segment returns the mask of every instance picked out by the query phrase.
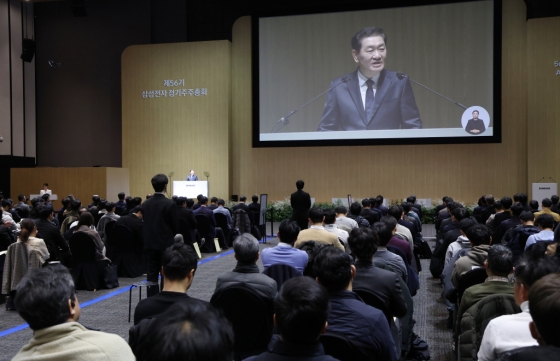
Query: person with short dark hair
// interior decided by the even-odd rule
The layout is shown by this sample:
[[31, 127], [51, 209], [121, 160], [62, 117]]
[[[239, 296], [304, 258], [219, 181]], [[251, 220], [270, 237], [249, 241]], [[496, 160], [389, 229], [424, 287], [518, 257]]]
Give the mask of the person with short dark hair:
[[558, 208], [558, 204], [560, 200], [560, 197], [557, 195], [553, 195], [550, 197], [551, 203], [552, 201], [551, 211], [556, 213], [559, 214], [560, 214], [560, 210]]
[[500, 203], [503, 209], [503, 211], [499, 213], [498, 213], [494, 216], [493, 227], [495, 229], [504, 221], [510, 218], [511, 218], [511, 208], [513, 204], [513, 200], [509, 197], [505, 196], [501, 198]]
[[256, 263], [260, 255], [258, 240], [249, 233], [244, 233], [237, 237], [233, 242], [234, 254], [237, 264], [233, 271], [224, 274], [218, 277], [214, 293], [233, 286], [244, 286], [251, 289], [264, 298], [274, 299], [277, 293], [277, 284], [275, 280], [261, 273]]
[[472, 306], [485, 297], [496, 294], [509, 294], [514, 295], [513, 284], [509, 281], [508, 277], [513, 271], [513, 255], [510, 249], [501, 245], [493, 245], [488, 250], [488, 258], [483, 262], [488, 276], [484, 283], [474, 285], [466, 289], [460, 301], [456, 320], [457, 334], [460, 334], [460, 325], [463, 314]]
[[70, 211], [66, 213], [63, 223], [61, 225], [60, 231], [63, 236], [69, 228], [70, 224], [77, 220], [78, 218], [78, 211], [81, 206], [81, 202], [79, 199], [75, 198], [70, 202]]
[[507, 233], [509, 229], [516, 227], [521, 224], [521, 220], [518, 218], [523, 211], [523, 207], [519, 204], [513, 204], [510, 209], [511, 214], [510, 218], [503, 221], [500, 224], [495, 230], [493, 234], [493, 238], [495, 245], [501, 242], [503, 237]]
[[111, 202], [106, 202], [105, 206], [106, 212], [100, 219], [96, 227], [97, 230], [101, 237], [106, 241], [105, 227], [107, 223], [114, 221], [116, 221], [121, 217], [115, 213], [116, 206], [115, 203]]
[[106, 251], [105, 246], [100, 236], [96, 230], [91, 228], [94, 222], [93, 216], [88, 212], [83, 212], [80, 216], [79, 220], [74, 233], [83, 232], [87, 234], [91, 237], [95, 244], [95, 261], [110, 261], [105, 255]]
[[538, 344], [536, 340], [532, 337], [529, 329], [529, 325], [532, 320], [529, 309], [528, 295], [534, 283], [543, 277], [549, 274], [559, 272], [560, 268], [558, 264], [548, 256], [542, 255], [538, 257], [523, 257], [518, 265], [515, 266], [514, 296], [517, 305], [521, 308], [522, 312], [517, 314], [500, 316], [490, 321], [485, 329], [478, 355], [478, 361], [492, 361], [498, 358], [503, 353], [519, 347], [533, 346]]
[[373, 230], [377, 236], [377, 250], [374, 257], [386, 261], [405, 282], [407, 281], [408, 273], [405, 261], [399, 256], [387, 250], [387, 246], [394, 234], [396, 227], [396, 223], [393, 217], [388, 216], [386, 217], [382, 217], [382, 221], [375, 224], [374, 223]]
[[529, 203], [530, 211], [533, 213], [535, 213], [539, 212], [539, 205], [538, 201], [534, 200], [531, 200]]
[[374, 210], [372, 209], [372, 205], [369, 199], [368, 198], [364, 198], [361, 203], [362, 207], [362, 209], [360, 213], [360, 217], [361, 216], [367, 220], [370, 225], [375, 224], [373, 223], [378, 222], [381, 217], [381, 213], [376, 209]]
[[464, 249], [470, 249], [471, 247], [470, 242], [466, 235], [467, 231], [474, 225], [478, 224], [476, 220], [472, 217], [468, 217], [460, 219], [459, 224], [459, 235], [454, 242], [451, 242], [447, 248], [445, 257], [444, 266], [446, 266], [455, 256], [459, 252]]
[[486, 222], [490, 216], [490, 215], [495, 213], [495, 210], [493, 206], [495, 201], [495, 199], [493, 195], [489, 194], [485, 196], [486, 205], [487, 205], [481, 212], [481, 218], [480, 222], [483, 224], [486, 224]]
[[273, 344], [266, 353], [244, 359], [248, 361], [287, 361], [304, 358], [311, 361], [337, 361], [333, 357], [325, 355], [323, 347], [319, 341], [319, 336], [327, 331], [327, 320], [330, 309], [328, 292], [310, 277], [297, 277], [286, 281], [275, 300], [274, 309], [274, 323], [278, 330], [279, 337], [273, 337]]
[[249, 212], [260, 212], [261, 210], [261, 206], [258, 202], [259, 199], [257, 195], [253, 195], [252, 198], [252, 203], [248, 204]]
[[387, 52], [386, 37], [382, 28], [375, 27], [367, 27], [358, 31], [351, 39], [352, 56], [358, 67], [355, 71], [344, 76], [333, 80], [330, 85], [331, 89], [328, 93], [320, 123], [316, 131], [350, 131], [391, 129], [417, 129], [422, 128], [422, 122], [408, 77], [400, 77], [396, 72], [385, 69], [385, 60]]
[[205, 197], [201, 194], [200, 194], [196, 196], [197, 200], [197, 203], [193, 205], [192, 210], [193, 208], [193, 211], [197, 210], [201, 205], [201, 200]]
[[44, 183], [43, 185], [43, 189], [41, 190], [40, 191], [40, 196], [42, 196], [46, 194], [52, 194], [52, 190], [48, 189], [49, 186], [48, 183]]
[[308, 221], [309, 215], [308, 213], [311, 207], [311, 198], [308, 192], [303, 191], [304, 185], [304, 180], [297, 180], [296, 185], [297, 191], [291, 194], [290, 198], [290, 202], [292, 209], [292, 220], [296, 221], [301, 230], [304, 230], [308, 228]]
[[412, 233], [410, 229], [403, 225], [399, 223], [399, 219], [401, 221], [405, 211], [401, 209], [401, 207], [394, 205], [387, 209], [386, 215], [391, 216], [397, 220], [397, 224], [395, 234], [397, 234], [408, 241], [412, 251], [414, 248], [414, 238]]
[[458, 280], [460, 276], [476, 267], [483, 267], [488, 256], [488, 252], [492, 239], [490, 231], [488, 227], [479, 223], [478, 225], [473, 226], [467, 231], [466, 235], [470, 242], [472, 248], [467, 254], [466, 256], [460, 258], [455, 262], [451, 278], [452, 283], [456, 288], [458, 285]]
[[530, 211], [530, 208], [527, 203], [528, 201], [528, 196], [524, 193], [519, 193], [518, 195], [518, 199], [519, 203], [522, 207], [524, 211]]
[[241, 209], [247, 213], [249, 212], [249, 208], [246, 204], [247, 197], [243, 195], [241, 195], [239, 199], [239, 203], [233, 207], [234, 212], [239, 209]]
[[348, 338], [361, 352], [367, 358], [378, 360], [389, 360], [393, 361], [398, 359], [396, 349], [386, 317], [381, 311], [364, 303], [352, 290], [356, 269], [352, 262], [352, 258], [340, 250], [333, 247], [323, 247], [314, 260], [314, 272], [317, 277], [317, 281], [328, 291], [331, 304], [331, 308], [328, 319], [328, 326], [329, 332], [340, 334]]
[[529, 237], [534, 234], [539, 233], [539, 229], [534, 224], [534, 213], [527, 211], [523, 211], [519, 217], [521, 224], [511, 229], [506, 233], [502, 239], [503, 242], [506, 242], [506, 246], [512, 250], [514, 257], [514, 265], [517, 260], [524, 252], [526, 243]]
[[357, 223], [354, 219], [347, 217], [347, 212], [348, 214], [347, 208], [344, 206], [337, 206], [335, 209], [335, 214], [336, 218], [335, 222], [338, 227], [343, 227], [343, 230], [345, 230], [348, 232], [355, 228], [359, 227]]
[[222, 214], [226, 217], [228, 228], [229, 229], [233, 228], [232, 227], [232, 217], [230, 211], [226, 208], [225, 207], [225, 202], [222, 198], [217, 201], [217, 208], [213, 210], [214, 214], [218, 213]]
[[350, 206], [350, 212], [347, 218], [351, 218], [357, 222], [359, 227], [369, 227], [370, 225], [367, 219], [360, 215], [362, 210], [362, 206], [357, 202], [353, 202]]
[[555, 224], [560, 223], [560, 214], [556, 213], [551, 210], [552, 205], [552, 201], [550, 199], [546, 198], [544, 200], [543, 198], [541, 205], [542, 205], [542, 209], [540, 212], [536, 212], [535, 215], [535, 219], [538, 219], [539, 216], [545, 214], [550, 215], [554, 220]]
[[28, 344], [24, 345], [12, 360], [95, 360], [99, 359], [121, 361], [136, 360], [128, 344], [119, 336], [99, 331], [90, 331], [77, 322], [81, 314], [80, 306], [76, 294], [73, 279], [66, 267], [59, 265], [52, 265], [45, 268], [33, 269], [28, 272], [18, 285], [15, 302], [19, 314], [29, 325], [34, 332], [33, 337]]
[[24, 194], [20, 194], [19, 196], [18, 194], [18, 203], [13, 208], [17, 211], [21, 218], [29, 218], [29, 216], [31, 209], [27, 203], [27, 199]]
[[554, 234], [553, 230], [554, 224], [554, 218], [549, 214], [542, 214], [536, 218], [535, 223], [539, 229], [539, 233], [534, 234], [528, 237], [524, 250], [526, 251], [529, 247], [538, 242], [550, 242], [554, 241]]
[[41, 205], [36, 208], [36, 214], [38, 217], [35, 222], [38, 232], [39, 238], [43, 239], [46, 245], [50, 255], [50, 261], [60, 261], [64, 263], [70, 255], [69, 247], [60, 232], [51, 222], [54, 217], [53, 207]]
[[[157, 282], [159, 274], [161, 270], [161, 262], [164, 251], [174, 243], [175, 235], [179, 233], [179, 225], [177, 207], [173, 201], [165, 197], [164, 193], [167, 189], [168, 179], [166, 175], [162, 174], [158, 174], [153, 177], [151, 181], [154, 192], [154, 196], [144, 202], [142, 208], [144, 247], [148, 257], [148, 263], [147, 280], [151, 282]], [[159, 286], [148, 287], [148, 296], [153, 296], [159, 292]], [[163, 277], [161, 281], [163, 284]]]
[[308, 241], [313, 241], [335, 246], [343, 251], [344, 251], [344, 247], [336, 235], [325, 230], [323, 226], [324, 216], [324, 210], [318, 207], [313, 207], [308, 211], [309, 217], [308, 221], [311, 225], [309, 229], [300, 230], [296, 243], [295, 242], [294, 247], [298, 247], [302, 244]]
[[4, 226], [8, 227], [13, 231], [17, 231], [17, 228], [16, 223], [13, 218], [11, 213], [8, 211], [11, 207], [11, 203], [8, 199], [3, 199], [0, 203], [2, 210], [2, 222]]
[[217, 202], [218, 202], [218, 198], [216, 197], [211, 197], [210, 200], [210, 205], [208, 207], [209, 209], [214, 210], [218, 207]]
[[162, 262], [162, 275], [164, 279], [164, 286], [162, 291], [152, 297], [146, 298], [140, 301], [136, 307], [134, 314], [134, 324], [136, 325], [143, 319], [155, 316], [164, 312], [173, 304], [177, 302], [188, 304], [195, 302], [206, 302], [191, 297], [186, 294], [192, 284], [197, 267], [198, 257], [193, 248], [183, 243], [175, 243], [163, 253]]
[[189, 360], [220, 361], [230, 361], [234, 359], [233, 347], [234, 341], [234, 333], [231, 325], [222, 312], [206, 302], [189, 303], [177, 302], [169, 307], [167, 311], [153, 318], [143, 320], [137, 325], [132, 327], [130, 331], [129, 343], [138, 361], [149, 361], [153, 360], [164, 361]]
[[[124, 211], [126, 208], [126, 203], [125, 198], [126, 196], [124, 192], [120, 192], [119, 194], [118, 192], [118, 198], [119, 200], [115, 203], [115, 207], [118, 209], [116, 210], [120, 209], [120, 212], [124, 212]], [[116, 212], [117, 214], [119, 213], [117, 212]]]
[[308, 262], [308, 256], [306, 252], [302, 250], [294, 248], [294, 244], [298, 237], [300, 230], [296, 222], [286, 219], [281, 222], [277, 235], [279, 239], [279, 242], [277, 246], [263, 249], [261, 256], [262, 262], [265, 270], [269, 267], [275, 264], [284, 264], [292, 266], [302, 273], [304, 270]]
[[324, 209], [324, 226], [325, 230], [334, 234], [337, 236], [344, 246], [347, 254], [349, 250], [347, 241], [349, 233], [342, 229], [340, 229], [336, 223], [336, 212], [332, 209]]

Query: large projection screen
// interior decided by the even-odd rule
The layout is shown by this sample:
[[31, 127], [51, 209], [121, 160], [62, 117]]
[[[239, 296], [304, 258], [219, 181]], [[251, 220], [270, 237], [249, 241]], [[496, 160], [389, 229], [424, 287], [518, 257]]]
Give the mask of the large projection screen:
[[[482, 143], [501, 142], [501, 29], [501, 2], [489, 0], [409, 7], [281, 16], [261, 16], [254, 20], [253, 29], [254, 42], [253, 49], [254, 68], [253, 77], [253, 147], [338, 145]], [[380, 27], [387, 37], [384, 61], [384, 79], [375, 93], [375, 117], [364, 120], [366, 98], [360, 98], [359, 79], [355, 84], [348, 80], [359, 67], [352, 54], [351, 38], [360, 30], [367, 27]], [[334, 89], [288, 117], [292, 112], [334, 85]], [[336, 110], [336, 122], [325, 129], [321, 125], [328, 123], [332, 108]], [[408, 110], [415, 107], [419, 116], [412, 122], [404, 118], [413, 118]], [[429, 91], [424, 86], [438, 92], [441, 96]], [[362, 125], [358, 116], [362, 107]]]

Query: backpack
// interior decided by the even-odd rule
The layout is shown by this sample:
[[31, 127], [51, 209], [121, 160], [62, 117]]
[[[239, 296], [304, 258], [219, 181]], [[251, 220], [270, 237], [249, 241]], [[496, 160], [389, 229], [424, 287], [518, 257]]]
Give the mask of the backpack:
[[506, 246], [511, 249], [515, 259], [521, 256], [524, 252], [526, 243], [529, 237], [534, 234], [539, 233], [539, 229], [536, 227], [528, 227], [520, 225], [512, 228], [505, 233], [504, 238], [509, 241], [507, 242]]

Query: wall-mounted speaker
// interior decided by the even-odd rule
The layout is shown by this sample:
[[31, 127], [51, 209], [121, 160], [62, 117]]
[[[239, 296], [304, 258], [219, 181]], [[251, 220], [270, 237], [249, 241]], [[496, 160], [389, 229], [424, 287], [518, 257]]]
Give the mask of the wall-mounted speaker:
[[232, 201], [234, 202], [238, 202], [238, 195], [232, 195], [231, 198]]
[[35, 41], [31, 39], [24, 38], [22, 44], [22, 53], [20, 57], [23, 61], [27, 62], [31, 62], [34, 56], [35, 51], [36, 47]]

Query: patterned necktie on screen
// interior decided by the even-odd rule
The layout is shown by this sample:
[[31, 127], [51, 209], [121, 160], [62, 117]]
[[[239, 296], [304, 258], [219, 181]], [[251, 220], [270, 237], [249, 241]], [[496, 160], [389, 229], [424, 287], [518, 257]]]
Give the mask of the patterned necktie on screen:
[[375, 84], [375, 82], [371, 79], [369, 79], [365, 82], [368, 86], [366, 93], [365, 102], [366, 120], [369, 122], [373, 116], [374, 100], [373, 84]]

